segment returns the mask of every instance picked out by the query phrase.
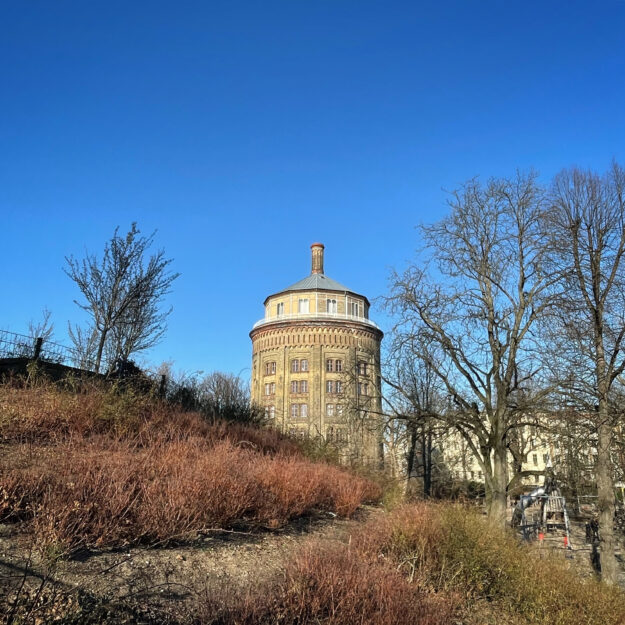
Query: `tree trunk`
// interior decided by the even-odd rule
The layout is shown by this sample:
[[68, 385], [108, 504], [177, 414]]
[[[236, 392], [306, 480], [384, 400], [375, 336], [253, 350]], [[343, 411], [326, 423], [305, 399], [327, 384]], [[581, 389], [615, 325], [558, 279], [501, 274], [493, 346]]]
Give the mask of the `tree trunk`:
[[98, 346], [97, 355], [96, 353], [95, 372], [99, 373], [104, 348], [106, 340], [107, 332], [103, 331], [102, 330]]
[[601, 560], [601, 580], [609, 584], [615, 584], [617, 580], [617, 564], [615, 556], [615, 541], [613, 525], [615, 504], [610, 451], [612, 429], [607, 420], [607, 407], [600, 405], [599, 418], [596, 475], [598, 494], [599, 528]]
[[423, 431], [423, 466], [424, 498], [430, 498], [432, 491], [432, 436], [430, 431], [426, 429], [424, 424]]
[[508, 472], [507, 457], [507, 451], [503, 441], [499, 441], [494, 449], [493, 460], [493, 469], [492, 486], [488, 506], [488, 515], [491, 520], [498, 525], [504, 527], [506, 523], [507, 499]]
[[417, 425], [412, 421], [409, 426], [410, 430], [410, 441], [407, 462], [407, 475], [406, 496], [408, 500], [416, 499], [418, 495], [417, 477], [415, 473], [415, 458], [417, 450], [417, 444], [418, 440], [417, 435]]

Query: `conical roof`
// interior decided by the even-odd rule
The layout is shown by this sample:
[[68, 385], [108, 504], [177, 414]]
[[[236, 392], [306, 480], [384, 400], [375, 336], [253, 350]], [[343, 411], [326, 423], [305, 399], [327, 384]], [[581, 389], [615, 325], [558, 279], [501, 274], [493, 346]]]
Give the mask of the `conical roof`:
[[302, 279], [285, 289], [283, 291], [296, 291], [322, 289], [322, 290], [346, 292], [351, 290], [324, 274], [312, 273], [310, 275]]
[[340, 292], [341, 293], [348, 293], [362, 297], [368, 302], [367, 298], [359, 294], [324, 274], [324, 246], [320, 243], [314, 243], [311, 245], [312, 257], [312, 270], [309, 275], [288, 287], [274, 294], [275, 295], [297, 291], [311, 291], [316, 290]]

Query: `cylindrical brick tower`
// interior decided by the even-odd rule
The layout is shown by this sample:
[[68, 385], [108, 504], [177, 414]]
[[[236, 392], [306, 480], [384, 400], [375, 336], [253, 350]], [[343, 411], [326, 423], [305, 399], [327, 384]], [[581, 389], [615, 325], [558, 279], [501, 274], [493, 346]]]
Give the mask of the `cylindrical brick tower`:
[[324, 274], [324, 245], [316, 242], [312, 247], [312, 269], [310, 275], [289, 287], [265, 298], [265, 317], [257, 322], [250, 333], [253, 347], [251, 401], [263, 407], [268, 418], [274, 426], [295, 436], [322, 437], [338, 447], [345, 461], [379, 465], [382, 461], [380, 378], [380, 345], [384, 334], [369, 317], [369, 302], [365, 296], [355, 293]]

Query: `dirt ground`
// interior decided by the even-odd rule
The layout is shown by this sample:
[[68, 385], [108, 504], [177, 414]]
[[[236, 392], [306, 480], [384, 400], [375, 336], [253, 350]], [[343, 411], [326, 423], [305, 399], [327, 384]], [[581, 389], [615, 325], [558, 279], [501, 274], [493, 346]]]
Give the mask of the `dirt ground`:
[[279, 530], [266, 529], [206, 532], [197, 540], [161, 547], [134, 547], [122, 550], [83, 552], [68, 560], [59, 560], [51, 566], [30, 546], [28, 536], [19, 534], [18, 527], [10, 524], [0, 525], [0, 612], [5, 614], [4, 622], [12, 622], [7, 616], [17, 599], [21, 606], [21, 619], [31, 609], [27, 619], [37, 625], [65, 618], [64, 622], [74, 622], [66, 615], [73, 614], [77, 622], [89, 622], [89, 611], [93, 622], [163, 622], [169, 620], [173, 623], [192, 612], [194, 604], [206, 593], [214, 589], [245, 585], [280, 574], [281, 562], [302, 542], [311, 538], [346, 539], [351, 529], [379, 511], [365, 506], [353, 520], [339, 519], [328, 513], [321, 513], [297, 521]]

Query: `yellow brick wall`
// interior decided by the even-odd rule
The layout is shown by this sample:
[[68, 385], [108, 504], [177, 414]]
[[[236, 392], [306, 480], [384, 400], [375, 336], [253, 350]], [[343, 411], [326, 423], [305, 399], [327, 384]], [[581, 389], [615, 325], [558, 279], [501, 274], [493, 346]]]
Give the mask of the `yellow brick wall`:
[[[381, 403], [378, 390], [380, 375], [380, 345], [382, 334], [379, 330], [356, 321], [322, 320], [291, 320], [281, 322], [275, 321], [256, 328], [250, 334], [253, 345], [252, 380], [252, 400], [260, 406], [275, 406], [275, 426], [285, 432], [298, 432], [308, 436], [336, 437], [340, 433], [350, 440], [344, 445], [338, 443], [346, 455], [370, 463], [376, 463], [379, 458], [380, 422]], [[305, 403], [308, 407], [308, 417], [291, 418], [291, 403]], [[308, 360], [308, 372], [291, 372], [292, 359]], [[293, 380], [308, 382], [307, 393], [291, 394], [291, 384]], [[327, 380], [343, 382], [342, 394], [326, 393]], [[343, 369], [340, 373], [326, 371], [327, 358], [342, 361]], [[359, 375], [356, 368], [358, 361], [368, 362], [367, 376]], [[357, 395], [357, 383], [368, 384], [368, 396]], [[335, 406], [335, 416], [326, 417], [326, 406], [329, 402]], [[275, 394], [265, 395], [265, 384], [275, 384]], [[266, 373], [265, 364], [275, 362], [275, 373]], [[336, 404], [344, 406], [342, 418], [336, 414]], [[294, 292], [293, 301], [306, 295]], [[267, 301], [275, 306], [280, 296]]]

